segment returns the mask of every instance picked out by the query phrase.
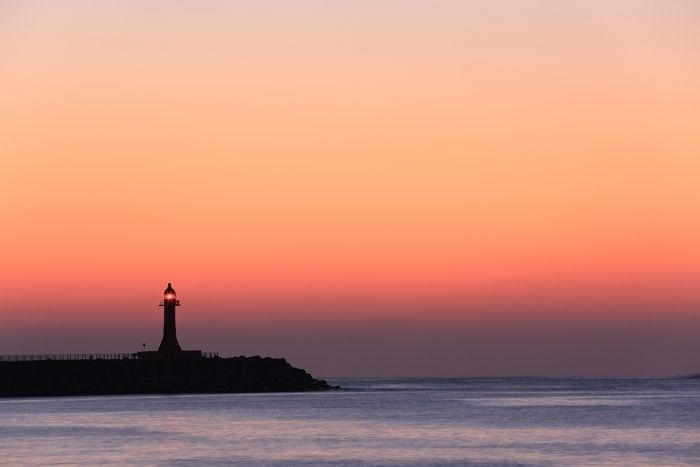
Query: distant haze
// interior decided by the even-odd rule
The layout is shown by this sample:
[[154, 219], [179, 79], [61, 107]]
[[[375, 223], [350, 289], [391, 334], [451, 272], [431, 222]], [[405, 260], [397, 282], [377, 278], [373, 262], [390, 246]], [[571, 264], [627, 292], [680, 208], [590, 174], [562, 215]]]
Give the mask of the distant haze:
[[123, 352], [158, 346], [162, 324], [161, 293], [170, 280], [179, 294], [178, 329], [182, 347], [236, 354], [280, 355], [318, 375], [664, 375], [700, 372], [700, 7], [692, 0], [495, 1], [393, 2], [256, 1], [1, 2], [0, 20], [0, 354], [56, 352]]

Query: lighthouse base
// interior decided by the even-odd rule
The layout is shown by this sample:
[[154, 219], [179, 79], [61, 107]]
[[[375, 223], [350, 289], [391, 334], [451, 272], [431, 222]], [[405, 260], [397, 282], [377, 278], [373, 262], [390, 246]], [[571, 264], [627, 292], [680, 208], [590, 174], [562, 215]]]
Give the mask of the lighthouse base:
[[143, 360], [164, 359], [195, 359], [203, 357], [201, 350], [183, 350], [176, 352], [154, 351], [141, 351], [136, 354], [138, 358]]

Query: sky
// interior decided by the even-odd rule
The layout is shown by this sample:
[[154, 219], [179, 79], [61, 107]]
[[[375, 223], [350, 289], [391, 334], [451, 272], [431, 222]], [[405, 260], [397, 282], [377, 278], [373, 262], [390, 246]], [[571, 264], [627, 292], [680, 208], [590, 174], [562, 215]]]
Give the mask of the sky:
[[700, 373], [700, 7], [694, 0], [579, 0], [353, 1], [69, 1], [2, 1], [0, 12], [0, 354], [122, 352], [156, 348], [161, 338], [162, 291], [170, 281], [179, 294], [178, 335], [183, 348], [216, 351], [223, 355], [279, 355], [319, 376], [491, 376], [552, 375], [655, 376]]

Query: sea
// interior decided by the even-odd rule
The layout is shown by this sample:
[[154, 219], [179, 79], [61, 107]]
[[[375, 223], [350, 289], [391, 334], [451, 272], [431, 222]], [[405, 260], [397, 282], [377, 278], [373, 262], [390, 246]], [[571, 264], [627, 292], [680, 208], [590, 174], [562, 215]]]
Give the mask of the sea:
[[148, 465], [349, 466], [553, 466], [572, 465], [683, 466], [700, 465], [700, 379], [595, 379], [577, 378], [419, 379], [333, 378], [328, 380], [343, 390], [309, 393], [122, 396], [0, 399], [0, 463], [8, 465]]

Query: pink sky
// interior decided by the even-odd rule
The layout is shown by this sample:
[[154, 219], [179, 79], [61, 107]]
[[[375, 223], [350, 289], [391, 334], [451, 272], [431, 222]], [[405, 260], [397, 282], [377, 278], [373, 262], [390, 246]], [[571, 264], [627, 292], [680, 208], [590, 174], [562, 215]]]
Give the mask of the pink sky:
[[681, 374], [700, 370], [700, 241], [700, 11], [693, 1], [543, 1], [348, 2], [343, 5], [308, 0], [300, 2], [156, 2], [6, 2], [0, 5], [0, 290], [0, 353], [128, 351], [160, 340], [160, 293], [170, 280], [182, 298], [178, 319], [182, 346], [230, 354], [271, 354], [325, 375]]

